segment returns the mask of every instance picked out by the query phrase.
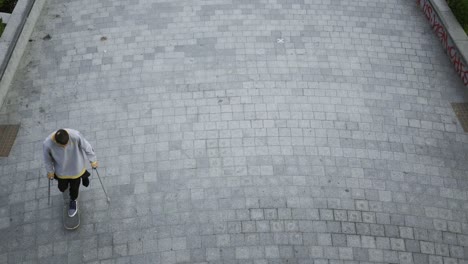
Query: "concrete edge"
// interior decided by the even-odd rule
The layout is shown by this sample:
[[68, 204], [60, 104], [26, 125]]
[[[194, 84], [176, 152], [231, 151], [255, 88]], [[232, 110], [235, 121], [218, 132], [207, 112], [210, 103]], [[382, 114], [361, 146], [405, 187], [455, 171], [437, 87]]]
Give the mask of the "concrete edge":
[[9, 19], [11, 15], [12, 14], [0, 12], [0, 18], [2, 19], [3, 23], [7, 24]]
[[435, 10], [441, 19], [449, 34], [452, 39], [459, 50], [465, 61], [468, 62], [468, 50], [464, 50], [459, 46], [463, 46], [464, 43], [468, 43], [468, 35], [461, 26], [452, 12], [446, 1], [442, 0], [429, 0], [433, 2], [433, 6]]
[[[427, 19], [432, 23], [432, 27], [444, 46], [445, 49], [457, 72], [462, 79], [465, 86], [468, 86], [468, 37], [467, 35], [455, 17], [447, 3], [446, 0], [417, 0], [418, 6], [423, 9]], [[424, 5], [420, 2], [429, 2], [434, 12], [424, 4]], [[437, 23], [438, 19], [442, 25], [442, 29]], [[454, 46], [450, 46], [451, 43]]]
[[[0, 39], [0, 62], [6, 63], [5, 71], [0, 81], [0, 108], [2, 107], [7, 93], [28, 43], [33, 30], [45, 3], [48, 0], [35, 0], [35, 1], [28, 16], [27, 12], [28, 0], [19, 0], [14, 10], [9, 19], [9, 22], [6, 27], [4, 33]], [[15, 37], [19, 32], [19, 36], [14, 47], [10, 47]], [[12, 48], [12, 49], [10, 58], [8, 60], [8, 50]], [[22, 30], [20, 28], [24, 20], [25, 20]]]
[[12, 42], [16, 33], [18, 29], [21, 25], [21, 22], [23, 18], [27, 14], [25, 14], [27, 7], [28, 0], [19, 0], [16, 5], [12, 13], [9, 18], [9, 21], [0, 39], [0, 42]]

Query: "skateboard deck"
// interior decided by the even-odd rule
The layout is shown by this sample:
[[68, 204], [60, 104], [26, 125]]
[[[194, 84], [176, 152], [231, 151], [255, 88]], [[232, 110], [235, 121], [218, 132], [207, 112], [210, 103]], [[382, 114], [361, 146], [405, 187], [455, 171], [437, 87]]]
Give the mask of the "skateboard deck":
[[70, 217], [68, 215], [68, 206], [66, 205], [64, 206], [63, 207], [63, 220], [64, 228], [68, 230], [73, 230], [79, 227], [80, 223], [80, 213], [78, 209], [78, 212], [74, 215], [76, 216]]

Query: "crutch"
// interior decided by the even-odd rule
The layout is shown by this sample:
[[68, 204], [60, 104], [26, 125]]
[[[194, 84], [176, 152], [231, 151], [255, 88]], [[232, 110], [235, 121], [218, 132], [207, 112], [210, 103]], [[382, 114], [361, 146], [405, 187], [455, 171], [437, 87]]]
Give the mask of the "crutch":
[[98, 171], [97, 168], [93, 168], [95, 171], [96, 169], [96, 172], [98, 176], [99, 182], [100, 180], [101, 185], [106, 197], [107, 201], [107, 203], [110, 203], [110, 199], [109, 196], [108, 196], [103, 184], [102, 180], [101, 179]]
[[[48, 182], [48, 205], [50, 205], [50, 201], [51, 189], [51, 181], [54, 179], [49, 179], [47, 176]], [[41, 175], [41, 169], [39, 169], [39, 178]]]
[[50, 205], [50, 197], [51, 187], [51, 183], [52, 179], [48, 179], [48, 205]]

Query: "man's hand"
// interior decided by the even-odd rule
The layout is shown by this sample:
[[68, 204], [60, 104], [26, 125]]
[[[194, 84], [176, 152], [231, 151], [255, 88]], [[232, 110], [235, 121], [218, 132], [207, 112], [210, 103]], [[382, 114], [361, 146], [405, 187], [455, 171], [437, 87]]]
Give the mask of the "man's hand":
[[93, 169], [96, 169], [98, 166], [99, 165], [97, 161], [93, 162], [92, 161], [91, 165]]
[[55, 172], [51, 172], [47, 173], [48, 180], [49, 179], [53, 179], [55, 174], [53, 173]]

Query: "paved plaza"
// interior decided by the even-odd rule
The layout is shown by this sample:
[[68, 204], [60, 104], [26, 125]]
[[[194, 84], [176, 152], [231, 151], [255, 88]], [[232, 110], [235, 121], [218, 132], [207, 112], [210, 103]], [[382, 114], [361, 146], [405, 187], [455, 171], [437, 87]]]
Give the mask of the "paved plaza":
[[[9, 158], [0, 158], [0, 263], [88, 263], [117, 264], [131, 263], [290, 264], [350, 264], [365, 263], [468, 264], [468, 139], [451, 107], [451, 102], [467, 102], [468, 93], [414, 0], [49, 0], [39, 19], [8, 95], [0, 111], [0, 124], [21, 123], [20, 131]], [[97, 176], [93, 175], [89, 188], [80, 187], [81, 227], [75, 231], [65, 231], [62, 225], [62, 197], [54, 181], [48, 206], [48, 183], [42, 157], [42, 140], [54, 130], [62, 127], [78, 129], [94, 146], [100, 165], [99, 172], [112, 201], [108, 205]]]

